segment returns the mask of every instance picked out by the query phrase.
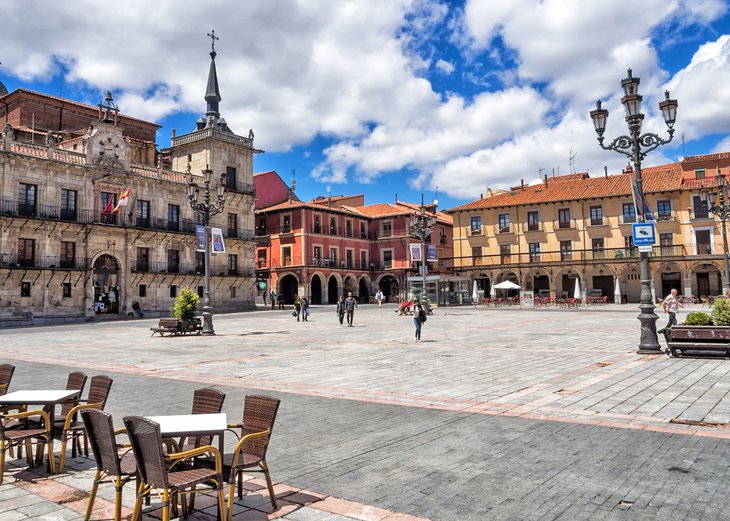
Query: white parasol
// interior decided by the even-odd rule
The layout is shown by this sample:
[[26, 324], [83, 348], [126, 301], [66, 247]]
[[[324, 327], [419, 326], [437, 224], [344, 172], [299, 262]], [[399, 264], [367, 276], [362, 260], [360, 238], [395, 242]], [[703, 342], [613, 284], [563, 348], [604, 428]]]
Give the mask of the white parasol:
[[575, 279], [574, 298], [578, 299], [581, 298], [581, 290], [579, 277]]
[[622, 299], [621, 298], [620, 283], [618, 278], [615, 278], [614, 300], [614, 302], [618, 304], [621, 303]]
[[508, 290], [512, 289], [515, 290], [520, 289], [520, 286], [516, 284], [509, 280], [507, 280], [495, 285], [494, 286], [495, 289], [503, 289]]
[[476, 279], [475, 281], [474, 279], [472, 297], [473, 301], [477, 301], [478, 299], [478, 287]]

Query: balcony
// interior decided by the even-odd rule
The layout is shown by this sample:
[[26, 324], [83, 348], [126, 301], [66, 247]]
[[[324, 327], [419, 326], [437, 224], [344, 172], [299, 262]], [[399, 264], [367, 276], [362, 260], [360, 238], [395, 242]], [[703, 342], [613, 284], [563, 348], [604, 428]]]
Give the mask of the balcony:
[[60, 221], [68, 221], [75, 222], [78, 216], [76, 208], [60, 208]]
[[563, 220], [558, 220], [554, 221], [554, 230], [572, 230], [576, 229], [576, 223], [574, 219], [567, 219]]
[[473, 228], [469, 231], [472, 236], [483, 235], [483, 232], [482, 227], [478, 227], [480, 228]]
[[7, 216], [13, 216], [31, 218], [36, 218], [50, 220], [57, 220], [75, 222], [90, 223], [95, 220], [95, 212], [91, 210], [79, 210], [75, 208], [61, 208], [60, 206], [46, 205], [29, 205], [12, 200], [2, 200], [0, 203], [0, 214]]
[[312, 228], [312, 233], [318, 234], [322, 234], [322, 226], [318, 224], [314, 224]]
[[180, 222], [176, 220], [168, 220], [166, 224], [166, 228], [164, 228], [168, 231], [172, 231], [176, 232], [180, 231]]
[[623, 214], [619, 216], [619, 223], [623, 225], [638, 223], [637, 217], [636, 215], [630, 214]]
[[495, 227], [495, 233], [498, 234], [506, 234], [515, 233], [514, 226], [512, 223], [503, 223], [501, 224], [496, 224]]
[[55, 256], [46, 256], [20, 257], [15, 253], [0, 253], [0, 267], [7, 267], [14, 268], [18, 267], [25, 268], [58, 269], [83, 270], [88, 269], [89, 264], [88, 259], [82, 258], [71, 258]]
[[603, 217], [599, 218], [591, 218], [588, 223], [588, 225], [592, 227], [603, 226], [608, 224], [605, 219]]
[[655, 221], [656, 223], [667, 222], [677, 222], [677, 218], [676, 213], [672, 212], [668, 213], [659, 213], [655, 214]]
[[283, 234], [288, 234], [292, 233], [292, 228], [290, 224], [285, 224], [281, 226], [281, 230], [280, 233]]
[[539, 221], [535, 222], [528, 222], [524, 224], [524, 229], [526, 233], [529, 232], [543, 232], [544, 230], [543, 222], [542, 221]]

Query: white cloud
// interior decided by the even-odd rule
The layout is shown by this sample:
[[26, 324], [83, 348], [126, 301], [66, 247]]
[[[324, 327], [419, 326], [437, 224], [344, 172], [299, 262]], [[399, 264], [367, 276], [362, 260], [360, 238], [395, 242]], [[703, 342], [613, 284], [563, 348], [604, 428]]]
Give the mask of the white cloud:
[[435, 63], [435, 67], [445, 74], [449, 75], [453, 73], [455, 69], [455, 66], [449, 62], [442, 59], [440, 59]]

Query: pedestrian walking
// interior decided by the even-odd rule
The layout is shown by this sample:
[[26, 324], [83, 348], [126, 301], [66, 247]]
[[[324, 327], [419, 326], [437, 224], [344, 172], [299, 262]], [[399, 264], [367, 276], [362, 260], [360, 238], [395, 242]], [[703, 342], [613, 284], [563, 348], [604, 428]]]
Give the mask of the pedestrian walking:
[[293, 314], [297, 317], [297, 321], [300, 321], [300, 315], [302, 307], [302, 302], [298, 295], [294, 295], [294, 312]]
[[308, 321], [309, 311], [309, 302], [305, 295], [304, 297], [301, 298], [301, 310], [303, 321]]
[[381, 290], [379, 289], [376, 294], [375, 297], [376, 300], [379, 308], [381, 308], [383, 299], [384, 299], [384, 296]]
[[343, 296], [339, 296], [339, 302], [338, 300], [336, 310], [339, 319], [339, 323], [342, 327], [345, 315], [345, 301]]
[[663, 300], [661, 305], [664, 310], [669, 316], [667, 325], [662, 329], [657, 332], [661, 333], [673, 326], [677, 325], [677, 320], [676, 315], [678, 311], [678, 307], [683, 307], [683, 305], [677, 298], [677, 293], [678, 293], [676, 289], [672, 289], [669, 295]]
[[355, 299], [353, 296], [352, 292], [349, 292], [346, 300], [344, 301], [348, 327], [353, 327], [354, 310], [358, 307]]
[[426, 314], [420, 302], [416, 299], [413, 305], [413, 317], [415, 328], [415, 342], [421, 342], [421, 335], [422, 325], [427, 319]]
[[277, 295], [275, 291], [272, 288], [270, 295], [271, 306], [271, 310], [274, 310], [275, 308], [276, 303], [277, 299]]
[[285, 309], [285, 304], [284, 295], [281, 293], [280, 292], [277, 296], [277, 301], [279, 309], [281, 310]]
[[265, 308], [266, 304], [266, 300], [267, 294], [265, 290], [262, 293], [263, 305]]

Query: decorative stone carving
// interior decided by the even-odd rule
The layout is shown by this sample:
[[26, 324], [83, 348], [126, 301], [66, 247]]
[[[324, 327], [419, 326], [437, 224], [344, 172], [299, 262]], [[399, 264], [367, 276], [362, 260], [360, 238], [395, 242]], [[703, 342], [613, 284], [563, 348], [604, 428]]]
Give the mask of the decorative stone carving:
[[131, 158], [128, 144], [124, 137], [120, 128], [112, 124], [102, 122], [98, 122], [91, 127], [84, 138], [84, 144], [87, 157], [87, 161], [91, 164], [106, 168], [119, 169], [128, 171], [130, 167]]

